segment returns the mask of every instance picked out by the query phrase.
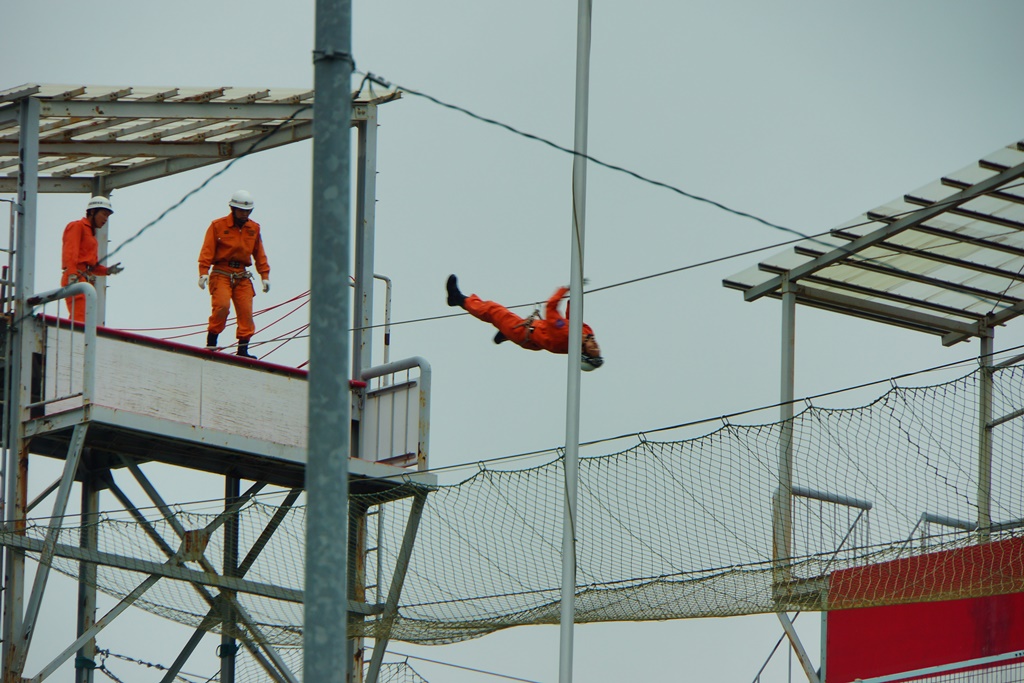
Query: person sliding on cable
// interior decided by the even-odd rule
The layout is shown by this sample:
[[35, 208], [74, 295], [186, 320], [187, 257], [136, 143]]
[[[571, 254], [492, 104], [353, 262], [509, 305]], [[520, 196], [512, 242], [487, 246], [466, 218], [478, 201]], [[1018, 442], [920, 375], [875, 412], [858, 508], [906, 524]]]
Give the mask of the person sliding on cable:
[[[558, 288], [547, 302], [544, 317], [540, 317], [539, 311], [524, 319], [496, 302], [483, 300], [474, 294], [466, 296], [459, 290], [456, 275], [449, 275], [446, 285], [448, 306], [461, 307], [478, 319], [493, 324], [498, 330], [493, 342], [511, 341], [523, 348], [530, 350], [545, 350], [553, 353], [564, 354], [568, 353], [569, 326], [568, 321], [569, 308], [566, 309], [566, 316], [562, 315], [559, 309], [560, 302], [569, 290], [567, 286]], [[592, 329], [584, 322], [582, 328], [582, 355], [581, 370], [592, 371], [604, 363]]]

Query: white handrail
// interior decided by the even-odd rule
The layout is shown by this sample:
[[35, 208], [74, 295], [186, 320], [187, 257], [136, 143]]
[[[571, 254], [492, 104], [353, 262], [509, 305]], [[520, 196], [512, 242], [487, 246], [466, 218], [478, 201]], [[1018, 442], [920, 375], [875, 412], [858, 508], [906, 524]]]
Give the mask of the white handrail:
[[33, 308], [47, 303], [72, 297], [80, 294], [84, 295], [86, 304], [84, 350], [82, 397], [84, 406], [90, 405], [95, 394], [96, 384], [96, 364], [95, 360], [97, 337], [97, 327], [96, 318], [98, 298], [95, 288], [87, 282], [79, 282], [55, 290], [51, 290], [29, 298], [26, 303]]

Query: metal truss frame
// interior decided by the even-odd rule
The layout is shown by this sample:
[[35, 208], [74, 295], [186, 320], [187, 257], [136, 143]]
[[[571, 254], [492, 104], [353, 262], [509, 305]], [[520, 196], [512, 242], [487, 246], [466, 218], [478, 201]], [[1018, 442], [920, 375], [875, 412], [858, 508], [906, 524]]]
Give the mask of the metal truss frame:
[[[15, 193], [11, 275], [4, 283], [14, 295], [3, 303], [7, 319], [2, 427], [5, 536], [3, 622], [3, 679], [20, 682], [54, 558], [79, 561], [78, 637], [30, 680], [42, 681], [77, 652], [75, 683], [93, 683], [94, 637], [159, 581], [169, 579], [188, 582], [210, 608], [164, 678], [171, 681], [209, 628], [228, 622], [221, 644], [231, 646], [236, 636], [274, 682], [295, 683], [296, 677], [235, 596], [241, 592], [295, 602], [303, 600], [301, 591], [249, 581], [244, 576], [302, 492], [294, 488], [240, 563], [236, 547], [226, 554], [222, 572], [189, 546], [187, 530], [175, 525], [175, 538], [163, 538], [116, 483], [111, 469], [90, 470], [89, 422], [105, 410], [84, 397], [83, 406], [75, 415], [56, 419], [73, 432], [61, 477], [30, 502], [26, 495], [31, 442], [45, 430], [34, 417], [33, 361], [44, 345], [27, 321], [39, 299], [35, 295], [36, 208], [39, 192], [107, 194], [115, 190], [313, 137], [313, 92], [268, 90], [49, 86], [32, 84], [0, 91], [0, 193]], [[397, 90], [375, 91], [372, 83], [353, 98], [352, 123], [358, 134], [358, 184], [356, 200], [355, 319], [364, 321], [353, 342], [354, 377], [370, 367], [377, 124], [377, 105], [400, 98]], [[101, 490], [109, 490], [167, 558], [162, 563], [98, 551], [96, 525]], [[373, 605], [350, 599], [347, 610], [360, 618], [379, 615], [389, 627], [397, 616], [397, 605], [428, 487], [416, 492], [387, 604]], [[96, 619], [96, 568], [101, 565], [132, 570], [149, 575], [105, 615]], [[75, 480], [80, 482], [82, 531], [78, 547], [56, 542]], [[29, 512], [55, 494], [52, 524], [42, 542], [24, 535]], [[231, 476], [226, 476], [225, 509], [200, 535], [231, 524], [232, 514], [264, 485], [256, 482], [245, 494], [231, 495]], [[120, 467], [129, 471], [170, 524], [177, 524], [170, 509], [130, 456], [122, 453]], [[24, 598], [26, 555], [39, 555], [39, 568], [26, 605]], [[221, 683], [234, 683], [234, 666], [222, 667]], [[354, 398], [352, 414], [357, 435], [360, 403]], [[97, 314], [86, 315], [102, 321], [104, 300], [100, 291]], [[202, 572], [183, 565], [189, 561], [199, 562]], [[361, 644], [351, 640], [348, 647], [361, 653]], [[389, 638], [378, 640], [381, 656]], [[377, 487], [401, 486], [397, 479]], [[372, 466], [362, 476], [373, 477]]]

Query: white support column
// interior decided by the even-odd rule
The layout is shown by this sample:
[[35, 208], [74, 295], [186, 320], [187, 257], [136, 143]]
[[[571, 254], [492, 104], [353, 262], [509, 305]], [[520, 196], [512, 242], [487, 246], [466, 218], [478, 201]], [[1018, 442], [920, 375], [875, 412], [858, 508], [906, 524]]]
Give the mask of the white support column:
[[574, 647], [575, 601], [577, 558], [576, 554], [578, 460], [581, 377], [582, 322], [585, 316], [583, 294], [587, 164], [583, 157], [588, 151], [589, 87], [592, 0], [578, 0], [575, 106], [574, 154], [572, 184], [572, 223], [570, 277], [570, 302], [572, 306], [569, 324], [566, 424], [566, 443], [563, 461], [565, 470], [563, 518], [560, 633], [559, 683], [570, 683], [572, 679]]
[[[351, 377], [356, 378], [372, 366], [372, 333], [374, 298], [375, 195], [377, 134], [377, 106], [371, 103], [366, 106], [366, 119], [357, 123], [358, 130], [355, 208], [354, 324]], [[365, 538], [365, 517], [361, 515], [350, 528], [350, 541], [354, 548], [349, 560], [355, 564], [350, 569], [350, 596], [359, 602], [365, 590], [364, 578]], [[364, 645], [362, 639], [349, 638], [346, 642], [347, 656], [351, 664], [351, 682], [358, 683], [363, 680]], [[352, 424], [351, 446], [354, 457], [360, 453], [361, 423], [363, 405], [359, 394], [353, 392], [351, 408]], [[350, 613], [350, 619], [361, 620], [363, 616]]]
[[[779, 480], [773, 503], [773, 558], [775, 562], [774, 577], [775, 588], [779, 588], [779, 584], [789, 582], [789, 560], [792, 556], [792, 508], [793, 434], [792, 419], [794, 412], [793, 403], [795, 391], [795, 322], [796, 294], [792, 284], [787, 277], [782, 281], [782, 316], [780, 410], [780, 437], [778, 467]], [[783, 594], [775, 590], [777, 597]]]
[[361, 372], [372, 366], [372, 339], [373, 305], [375, 242], [375, 205], [377, 138], [377, 107], [373, 103], [366, 105], [366, 119], [358, 122], [355, 212], [354, 319], [356, 329], [354, 336], [352, 378], [358, 378]]

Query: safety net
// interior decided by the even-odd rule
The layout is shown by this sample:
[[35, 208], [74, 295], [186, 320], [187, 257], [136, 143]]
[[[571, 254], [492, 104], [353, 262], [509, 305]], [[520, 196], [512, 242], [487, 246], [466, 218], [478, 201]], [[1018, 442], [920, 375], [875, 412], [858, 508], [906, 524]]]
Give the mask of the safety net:
[[[824, 610], [998, 594], [1024, 590], [1024, 426], [1024, 367], [1012, 365], [996, 370], [979, 370], [940, 385], [907, 388], [895, 385], [868, 405], [848, 409], [820, 408], [806, 401], [790, 421], [754, 425], [723, 421], [714, 432], [678, 441], [656, 441], [642, 436], [628, 450], [579, 460], [576, 622], [641, 621], [753, 614], [795, 609]], [[550, 462], [523, 470], [481, 465], [469, 479], [427, 491], [393, 624], [380, 613], [352, 619], [351, 633], [376, 638], [390, 625], [390, 639], [431, 645], [461, 641], [513, 626], [559, 622], [564, 469], [557, 453]], [[187, 625], [285, 647], [301, 647], [305, 513], [301, 500], [284, 510], [272, 495], [248, 502], [237, 515], [240, 557], [249, 556], [242, 578], [256, 586], [284, 588], [285, 593], [238, 591], [231, 600], [220, 599], [216, 588], [167, 577], [156, 580], [134, 604]], [[131, 593], [181, 544], [175, 529], [202, 529], [219, 511], [175, 509], [172, 521], [155, 509], [144, 520], [113, 512], [102, 515], [96, 526], [99, 551], [118, 557], [120, 566], [98, 565], [95, 586], [118, 599]], [[351, 496], [352, 507], [365, 510], [361, 546], [365, 551], [358, 596], [375, 605], [385, 602], [418, 488], [410, 484], [407, 497]], [[222, 567], [224, 526], [213, 533], [203, 555], [211, 566]], [[792, 442], [792, 486], [779, 483], [780, 444]], [[77, 547], [81, 530], [79, 519], [68, 517], [57, 539], [60, 545]], [[991, 417], [978, 426], [984, 373], [991, 374]], [[52, 566], [78, 580], [78, 562], [58, 552]], [[50, 519], [31, 520], [24, 532], [29, 538], [44, 539]], [[979, 492], [991, 523], [979, 529]], [[193, 559], [177, 563], [195, 572], [203, 568]]]

